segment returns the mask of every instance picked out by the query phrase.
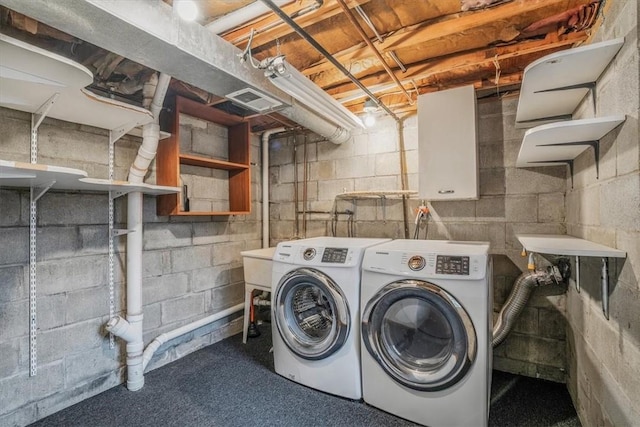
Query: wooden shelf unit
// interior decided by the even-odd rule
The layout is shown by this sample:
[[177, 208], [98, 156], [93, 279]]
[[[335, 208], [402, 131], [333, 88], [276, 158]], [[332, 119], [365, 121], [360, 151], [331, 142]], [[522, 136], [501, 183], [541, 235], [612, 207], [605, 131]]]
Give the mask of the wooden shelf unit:
[[[228, 171], [228, 190], [229, 211], [184, 211], [181, 204], [182, 193], [160, 196], [157, 200], [157, 215], [186, 216], [193, 216], [212, 215], [221, 216], [249, 214], [251, 209], [250, 146], [250, 132], [249, 123], [242, 118], [176, 95], [175, 104], [169, 122], [171, 136], [164, 140], [160, 141], [157, 156], [157, 181], [158, 185], [180, 186], [180, 173], [182, 165], [200, 167]], [[193, 154], [180, 152], [180, 114], [184, 114], [219, 125], [227, 127], [228, 131], [228, 160], [217, 159]]]

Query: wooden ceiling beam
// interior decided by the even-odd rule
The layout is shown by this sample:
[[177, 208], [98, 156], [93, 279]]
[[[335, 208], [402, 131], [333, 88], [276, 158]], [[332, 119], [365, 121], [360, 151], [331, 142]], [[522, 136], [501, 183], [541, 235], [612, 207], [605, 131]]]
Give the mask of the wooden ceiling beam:
[[[494, 60], [503, 61], [509, 59], [523, 57], [538, 53], [543, 56], [552, 51], [562, 49], [587, 39], [588, 35], [586, 31], [559, 36], [551, 34], [544, 40], [527, 41], [515, 44], [479, 50], [463, 54], [427, 61], [409, 66], [406, 73], [395, 72], [397, 76], [408, 89], [414, 87], [410, 80], [424, 79], [431, 76], [455, 71], [468, 72], [475, 68], [494, 67]], [[344, 83], [327, 90], [329, 94], [339, 100], [360, 93], [359, 89], [351, 83]], [[376, 86], [391, 84], [391, 80], [385, 73], [379, 72], [360, 79], [363, 84], [374, 91]], [[522, 64], [523, 68], [528, 64]]]
[[[252, 40], [252, 50], [275, 40], [286, 37], [295, 33], [292, 29], [271, 12], [269, 15], [256, 19], [222, 35], [223, 38], [241, 49], [245, 48], [247, 44], [249, 35], [252, 29], [256, 29], [257, 31]], [[308, 27], [342, 13], [342, 10], [336, 0], [328, 0], [317, 10], [294, 19], [298, 25], [304, 28]], [[289, 15], [294, 14], [310, 4], [302, 5], [296, 1], [295, 4], [285, 6], [281, 8]], [[348, 6], [351, 8], [365, 4], [372, 0], [350, 0]], [[260, 31], [264, 28], [269, 28], [266, 30]]]
[[[587, 3], [592, 0], [553, 0], [541, 1], [517, 0], [493, 8], [472, 12], [458, 13], [435, 20], [430, 20], [413, 26], [407, 27], [390, 35], [381, 43], [377, 43], [377, 47], [381, 52], [396, 51], [400, 49], [409, 49], [438, 40], [445, 40], [456, 35], [464, 34], [484, 26], [495, 29], [497, 24], [507, 28], [507, 23], [516, 22], [513, 20], [522, 20], [523, 16], [544, 10], [551, 14], [567, 9], [576, 5]], [[345, 65], [358, 60], [363, 60], [371, 57], [370, 50], [366, 47], [353, 48], [334, 54], [335, 58]], [[308, 76], [332, 69], [332, 65], [328, 61], [324, 60], [301, 71]], [[516, 37], [515, 33], [504, 36], [507, 38]], [[514, 27], [512, 31], [518, 31]]]
[[[440, 90], [469, 85], [473, 85], [476, 91], [482, 91], [499, 90], [502, 88], [512, 88], [520, 83], [522, 79], [522, 72], [514, 72], [516, 73], [507, 74], [500, 77], [500, 80], [497, 85], [493, 80], [472, 78], [451, 81], [440, 87], [424, 87], [419, 90], [420, 95]], [[397, 92], [390, 91], [390, 92], [381, 93], [379, 97], [396, 115], [400, 115], [417, 111], [417, 103], [409, 104], [403, 96]], [[345, 107], [355, 114], [363, 114], [363, 101], [345, 104]]]

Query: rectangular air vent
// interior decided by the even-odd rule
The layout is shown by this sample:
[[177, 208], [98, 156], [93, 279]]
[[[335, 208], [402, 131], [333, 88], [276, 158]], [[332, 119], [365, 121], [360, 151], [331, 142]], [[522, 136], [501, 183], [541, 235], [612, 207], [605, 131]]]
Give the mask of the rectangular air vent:
[[245, 88], [224, 96], [234, 102], [258, 112], [262, 112], [272, 110], [284, 104], [279, 101], [251, 88]]

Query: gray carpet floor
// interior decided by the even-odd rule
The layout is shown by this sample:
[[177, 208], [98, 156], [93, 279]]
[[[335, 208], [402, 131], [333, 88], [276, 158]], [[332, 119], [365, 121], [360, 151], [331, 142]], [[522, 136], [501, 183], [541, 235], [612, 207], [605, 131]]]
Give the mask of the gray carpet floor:
[[[272, 355], [268, 352], [271, 345], [270, 324], [263, 324], [261, 328], [262, 336], [249, 340], [246, 346], [241, 343], [241, 335], [237, 335], [203, 349], [145, 375], [145, 387], [137, 392], [129, 392], [123, 384], [36, 422], [33, 426], [89, 426], [93, 427], [134, 426], [219, 426], [224, 427], [247, 426], [368, 426], [415, 426], [415, 424], [381, 411], [364, 403], [340, 398], [310, 389], [281, 377], [274, 372]], [[490, 426], [533, 426], [580, 427], [579, 423], [565, 385], [503, 373], [495, 371], [493, 377]]]

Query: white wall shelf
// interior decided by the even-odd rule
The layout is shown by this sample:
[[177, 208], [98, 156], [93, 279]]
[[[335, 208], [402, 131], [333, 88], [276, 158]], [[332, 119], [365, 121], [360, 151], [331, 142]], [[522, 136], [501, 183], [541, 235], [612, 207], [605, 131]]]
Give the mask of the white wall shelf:
[[[31, 163], [0, 160], [0, 187], [28, 188], [30, 192], [29, 252], [29, 316], [30, 376], [35, 376], [37, 371], [37, 359], [36, 272], [37, 202], [48, 190], [102, 192], [109, 194], [109, 271], [110, 317], [114, 315], [114, 237], [129, 231], [114, 229], [114, 199], [131, 192], [159, 195], [181, 192], [178, 187], [159, 186], [143, 183], [136, 184], [114, 180], [114, 145], [125, 133], [140, 134], [139, 127], [152, 122], [154, 118], [152, 112], [144, 108], [97, 95], [85, 88], [93, 82], [93, 73], [84, 66], [69, 59], [0, 33], [0, 106], [31, 113], [30, 151]], [[37, 163], [38, 129], [45, 117], [49, 117], [70, 122], [109, 130], [109, 179], [88, 178], [85, 171]], [[110, 334], [110, 346], [114, 349], [114, 338]], [[161, 132], [161, 138], [169, 135]]]
[[0, 33], [0, 50], [2, 58], [0, 69], [0, 106], [31, 113], [35, 112], [49, 100], [54, 97], [53, 104], [46, 115], [53, 118], [110, 130], [123, 127], [128, 129], [149, 123], [153, 120], [152, 113], [147, 109], [97, 95], [83, 88], [93, 83], [93, 74], [85, 67], [69, 59], [4, 35]]
[[573, 256], [606, 257], [625, 258], [626, 252], [582, 239], [567, 235], [529, 235], [524, 234], [516, 236], [520, 242], [527, 251], [546, 254], [564, 255]]
[[143, 183], [136, 184], [125, 181], [112, 181], [105, 179], [88, 178], [86, 172], [81, 170], [41, 164], [34, 164], [0, 160], [0, 187], [28, 188], [48, 186], [49, 190], [70, 191], [105, 192], [114, 192], [119, 196], [135, 191], [153, 195], [180, 193], [180, 187], [161, 186]]
[[595, 83], [622, 46], [625, 38], [619, 38], [567, 50], [545, 56], [527, 66], [524, 72], [516, 117], [516, 127], [531, 127], [541, 123], [566, 119], [570, 119], [577, 106], [587, 93], [595, 87]]
[[580, 293], [580, 256], [601, 257], [601, 283], [602, 309], [606, 318], [609, 319], [609, 279], [608, 258], [626, 258], [627, 254], [623, 251], [575, 237], [566, 235], [526, 235], [524, 234], [516, 236], [526, 252], [570, 256], [575, 256], [575, 266], [576, 288]]
[[599, 177], [599, 140], [625, 121], [625, 115], [615, 115], [606, 117], [576, 120], [541, 125], [526, 131], [523, 140], [516, 163], [517, 167], [553, 166], [559, 164], [568, 164], [573, 180], [573, 160], [589, 147], [593, 147], [596, 166], [596, 177]]

